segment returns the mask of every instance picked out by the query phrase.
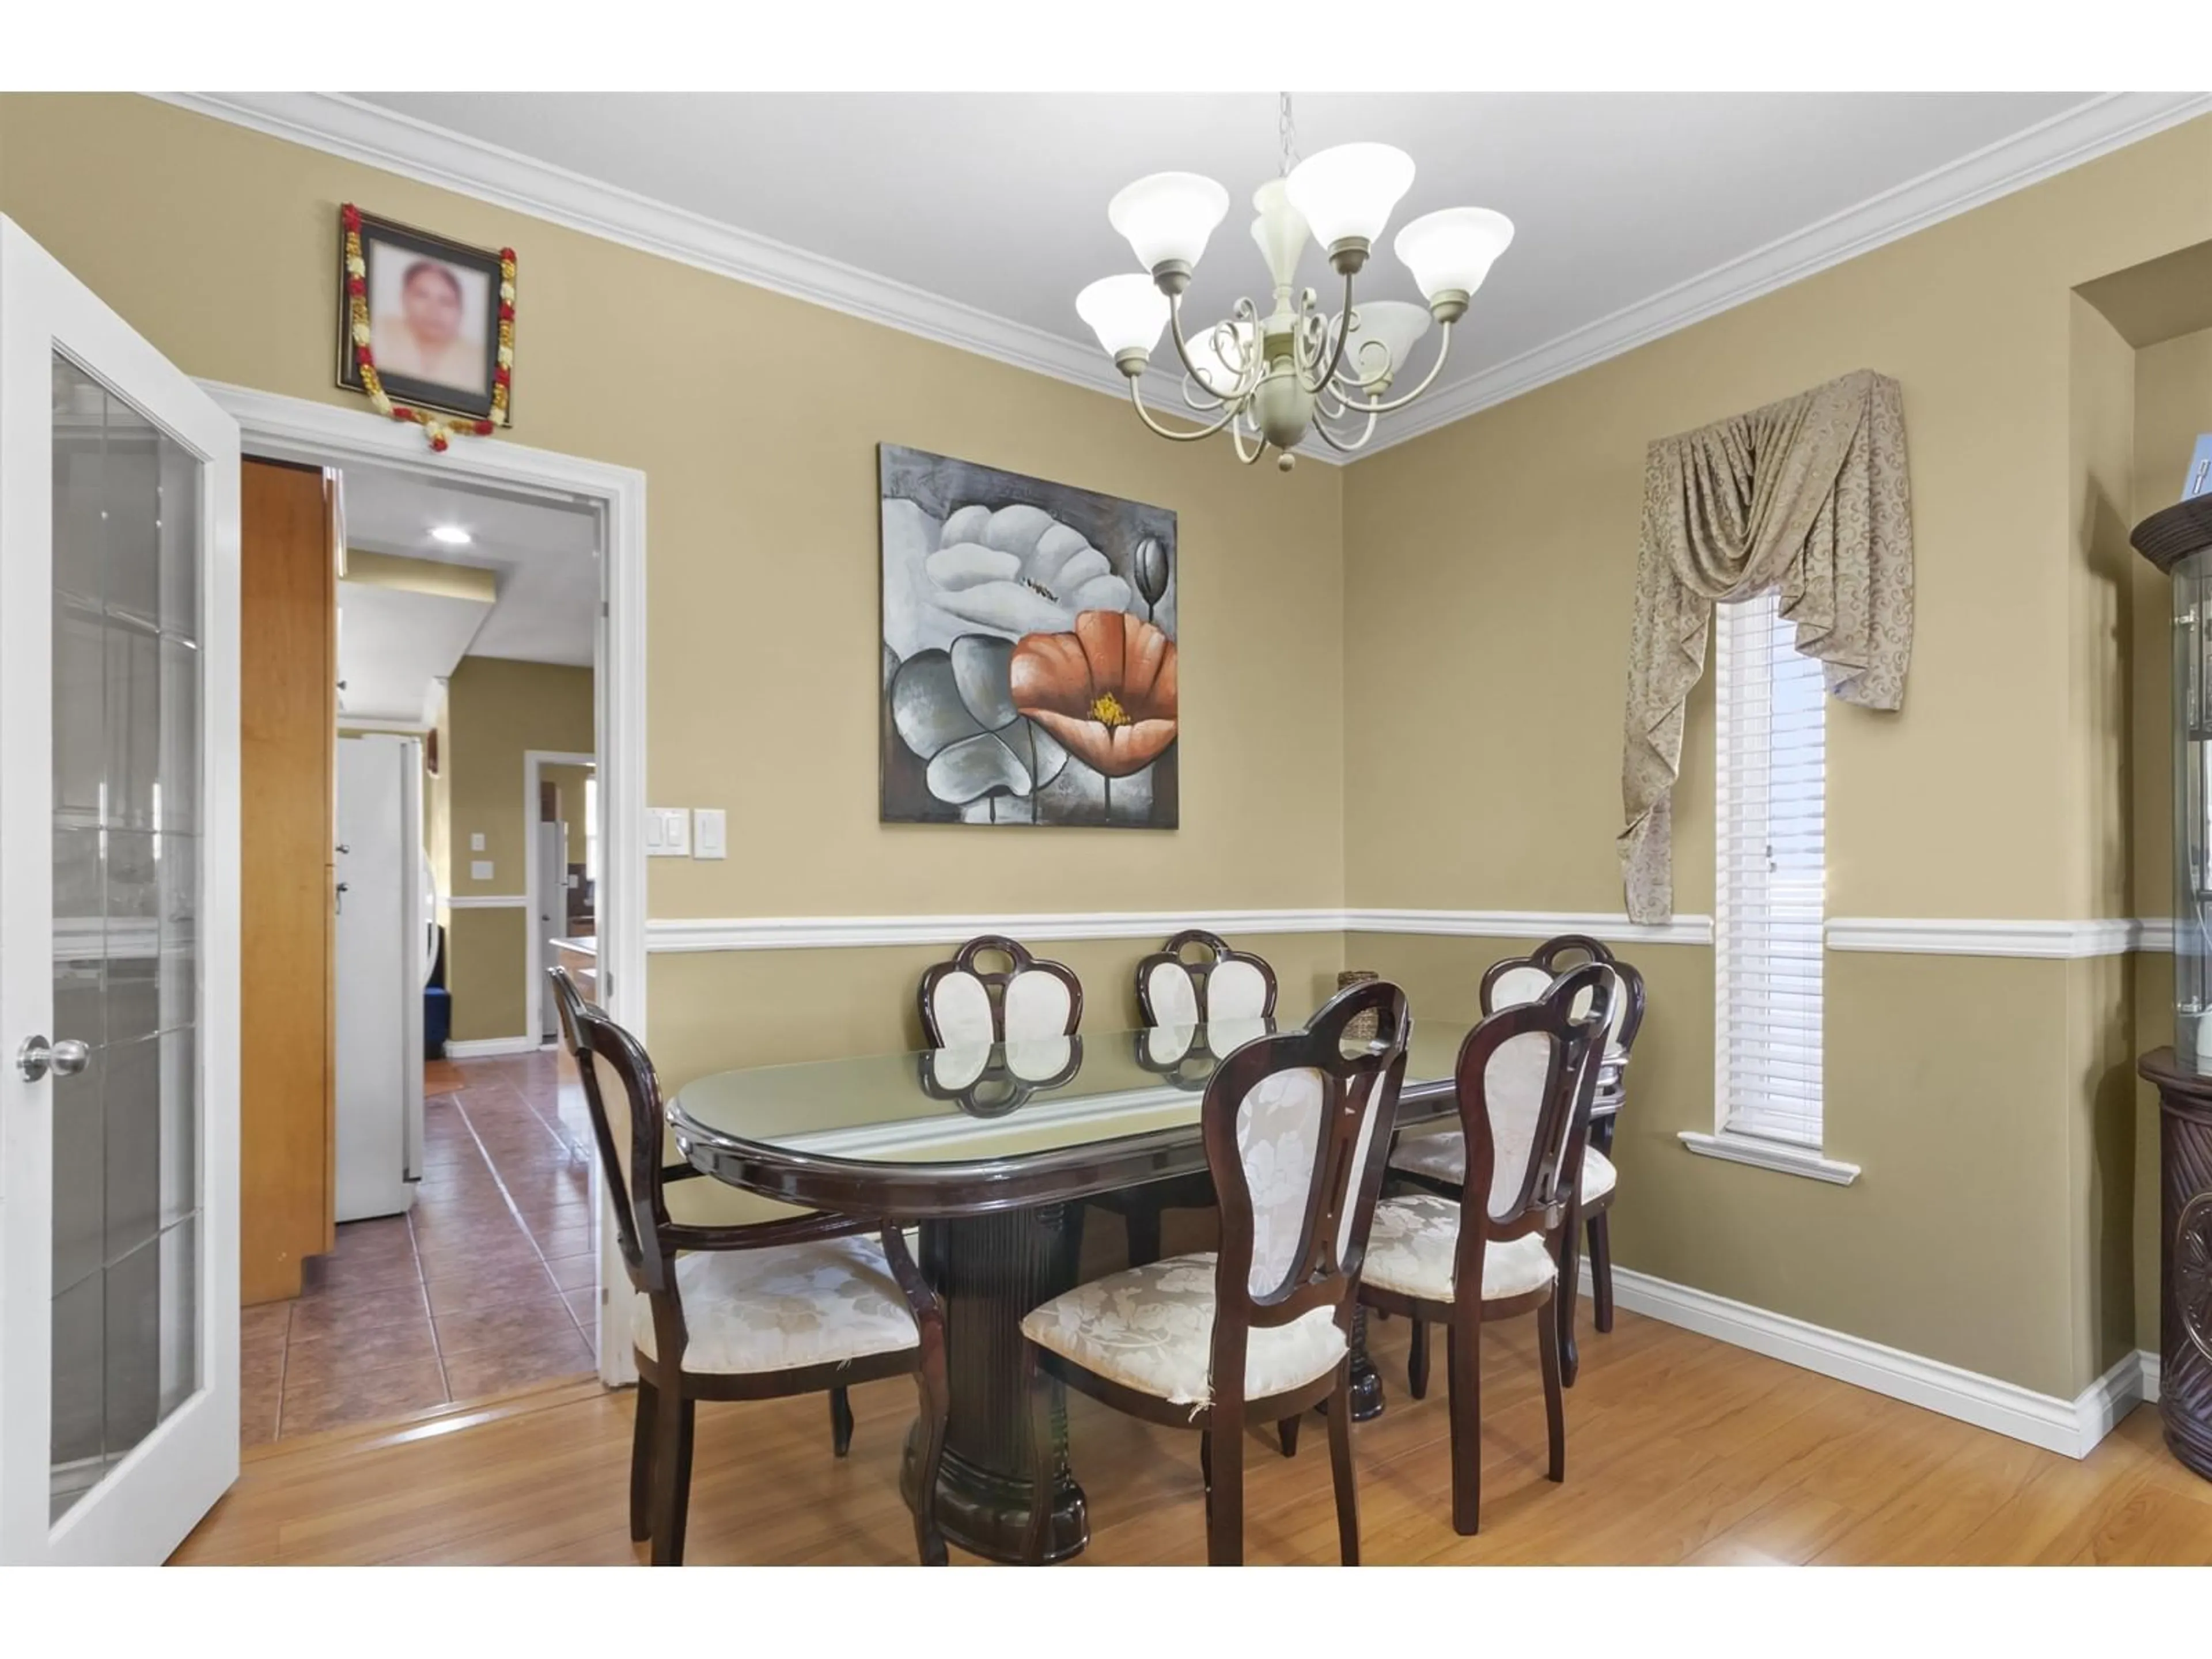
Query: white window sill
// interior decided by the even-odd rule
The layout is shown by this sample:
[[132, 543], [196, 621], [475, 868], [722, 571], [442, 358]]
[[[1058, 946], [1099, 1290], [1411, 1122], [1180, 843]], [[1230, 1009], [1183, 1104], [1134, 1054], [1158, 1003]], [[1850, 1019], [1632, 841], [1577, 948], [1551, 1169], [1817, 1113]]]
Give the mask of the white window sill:
[[1777, 1172], [1802, 1176], [1840, 1185], [1850, 1185], [1861, 1173], [1860, 1166], [1826, 1158], [1814, 1149], [1725, 1132], [1711, 1134], [1681, 1131], [1678, 1139], [1692, 1152]]

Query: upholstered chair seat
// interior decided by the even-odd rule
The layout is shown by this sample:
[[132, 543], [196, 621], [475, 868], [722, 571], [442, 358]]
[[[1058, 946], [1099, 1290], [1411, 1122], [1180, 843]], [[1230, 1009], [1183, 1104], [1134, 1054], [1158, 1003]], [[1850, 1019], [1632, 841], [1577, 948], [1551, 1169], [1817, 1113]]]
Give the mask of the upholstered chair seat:
[[[730, 1374], [766, 1372], [849, 1361], [915, 1348], [920, 1340], [917, 1324], [878, 1242], [870, 1237], [848, 1237], [749, 1250], [689, 1253], [676, 1258], [673, 1274], [690, 1334], [683, 1364], [690, 1371]], [[631, 1323], [635, 1346], [647, 1359], [658, 1359], [650, 1297], [634, 1292]]]
[[[1459, 1203], [1434, 1194], [1417, 1194], [1382, 1200], [1376, 1208], [1362, 1279], [1365, 1285], [1426, 1301], [1449, 1303], [1456, 1299], [1454, 1276], [1461, 1213]], [[1532, 1233], [1488, 1247], [1483, 1253], [1481, 1295], [1485, 1302], [1502, 1301], [1547, 1288], [1556, 1281], [1557, 1267], [1542, 1233]]]
[[[1403, 1139], [1394, 1151], [1390, 1162], [1392, 1169], [1451, 1185], [1464, 1183], [1466, 1166], [1465, 1140], [1462, 1131], [1450, 1131]], [[1578, 1189], [1581, 1206], [1586, 1211], [1611, 1195], [1618, 1182], [1616, 1167], [1607, 1157], [1593, 1147], [1586, 1152]]]
[[[1206, 1252], [1170, 1257], [1085, 1283], [1033, 1310], [1020, 1324], [1025, 1338], [1103, 1377], [1176, 1404], [1204, 1405], [1211, 1401], [1209, 1379], [1215, 1309], [1216, 1254]], [[1245, 1363], [1245, 1395], [1256, 1400], [1291, 1389], [1328, 1375], [1348, 1353], [1346, 1337], [1328, 1307], [1317, 1307], [1285, 1326], [1253, 1329]]]
[[[1351, 1432], [1352, 1331], [1367, 1231], [1384, 1176], [1411, 1024], [1402, 990], [1379, 980], [1340, 991], [1304, 1030], [1258, 1036], [1222, 1058], [1207, 1079], [1200, 1115], [1208, 1173], [1220, 1203], [1218, 1249], [1150, 1261], [1076, 1286], [1031, 1309], [1021, 1322], [1034, 1444], [1050, 1445], [1066, 1388], [1159, 1426], [1198, 1431], [1206, 1492], [1207, 1560], [1219, 1565], [1243, 1561], [1245, 1431], [1251, 1416], [1280, 1425], [1325, 1405], [1341, 1560], [1357, 1565], [1358, 1542]], [[1024, 1556], [1042, 1561], [1055, 1482], [1035, 1479]], [[1382, 1041], [1348, 1042], [1354, 1023], [1371, 1024]]]

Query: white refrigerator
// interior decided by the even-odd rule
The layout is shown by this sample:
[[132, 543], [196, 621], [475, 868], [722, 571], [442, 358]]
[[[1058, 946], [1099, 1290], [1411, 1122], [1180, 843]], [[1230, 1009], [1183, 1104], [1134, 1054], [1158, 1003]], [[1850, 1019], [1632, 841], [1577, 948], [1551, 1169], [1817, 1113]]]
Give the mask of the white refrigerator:
[[422, 1164], [424, 1098], [423, 993], [430, 963], [430, 926], [435, 908], [422, 848], [421, 743], [412, 737], [374, 735], [338, 738], [337, 745], [336, 1095], [336, 1218], [341, 1222], [401, 1213], [410, 1208]]

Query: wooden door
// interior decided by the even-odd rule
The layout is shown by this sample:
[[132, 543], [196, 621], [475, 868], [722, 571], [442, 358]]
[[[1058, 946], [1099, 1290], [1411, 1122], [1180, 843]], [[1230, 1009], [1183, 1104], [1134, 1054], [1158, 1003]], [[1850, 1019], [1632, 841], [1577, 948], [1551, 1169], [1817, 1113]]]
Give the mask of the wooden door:
[[323, 470], [250, 459], [243, 464], [241, 605], [242, 1011], [240, 1291], [247, 1305], [298, 1295], [303, 1261], [335, 1245], [333, 947], [337, 520], [334, 483]]

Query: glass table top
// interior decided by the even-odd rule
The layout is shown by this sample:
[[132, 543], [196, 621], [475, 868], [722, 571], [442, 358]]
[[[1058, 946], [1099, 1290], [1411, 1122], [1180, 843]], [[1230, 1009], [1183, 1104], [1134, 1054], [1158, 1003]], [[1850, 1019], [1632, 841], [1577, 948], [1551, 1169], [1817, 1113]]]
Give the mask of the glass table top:
[[[681, 1141], [736, 1141], [819, 1159], [913, 1164], [965, 1164], [1053, 1153], [1130, 1137], [1198, 1137], [1204, 1089], [1222, 1057], [1272, 1029], [1294, 1030], [1291, 1023], [1248, 1020], [947, 1048], [747, 1068], [705, 1076], [685, 1085], [669, 1105], [669, 1118]], [[1432, 1019], [1414, 1021], [1399, 1114], [1401, 1124], [1453, 1112], [1452, 1073], [1470, 1022]]]

